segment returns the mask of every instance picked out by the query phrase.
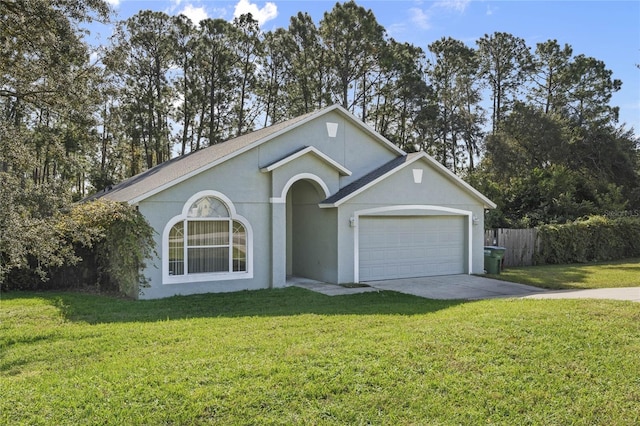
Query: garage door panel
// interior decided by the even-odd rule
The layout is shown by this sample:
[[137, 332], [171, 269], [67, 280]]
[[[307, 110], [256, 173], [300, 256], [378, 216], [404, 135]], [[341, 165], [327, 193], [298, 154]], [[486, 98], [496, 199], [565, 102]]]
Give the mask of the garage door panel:
[[461, 216], [386, 217], [361, 217], [359, 228], [359, 274], [361, 281], [437, 275], [458, 274], [465, 272], [465, 218]]

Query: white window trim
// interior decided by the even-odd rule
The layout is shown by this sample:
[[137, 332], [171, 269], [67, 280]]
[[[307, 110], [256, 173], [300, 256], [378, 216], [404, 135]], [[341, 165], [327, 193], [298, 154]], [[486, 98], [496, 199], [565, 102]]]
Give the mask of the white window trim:
[[467, 216], [467, 222], [468, 241], [467, 254], [467, 264], [468, 270], [467, 274], [471, 275], [473, 268], [473, 233], [472, 222], [473, 212], [469, 211], [442, 206], [430, 205], [396, 205], [394, 206], [388, 206], [355, 211], [350, 221], [350, 225], [354, 230], [354, 282], [359, 283], [359, 229], [359, 220], [360, 216], [375, 216], [391, 212], [397, 212], [409, 210], [419, 210], [441, 212], [453, 216]]
[[[162, 238], [162, 278], [163, 284], [176, 284], [247, 279], [253, 278], [253, 231], [247, 219], [242, 216], [237, 214], [235, 207], [229, 198], [223, 194], [216, 191], [207, 190], [198, 192], [188, 199], [184, 205], [181, 214], [175, 216], [168, 221], [163, 231]], [[181, 275], [169, 275], [169, 233], [171, 229], [176, 223], [183, 222], [188, 219], [191, 220], [194, 218], [188, 218], [188, 211], [192, 204], [199, 199], [207, 196], [211, 196], [217, 198], [225, 204], [230, 214], [230, 233], [233, 234], [232, 225], [233, 221], [237, 221], [244, 226], [246, 234], [247, 256], [246, 263], [246, 271], [230, 272], [200, 273], [190, 274], [186, 273], [187, 269], [185, 265], [185, 274]], [[183, 250], [187, 250], [187, 245], [185, 242]], [[232, 246], [232, 235], [231, 235], [230, 245]], [[232, 262], [232, 256], [230, 256], [230, 262]]]

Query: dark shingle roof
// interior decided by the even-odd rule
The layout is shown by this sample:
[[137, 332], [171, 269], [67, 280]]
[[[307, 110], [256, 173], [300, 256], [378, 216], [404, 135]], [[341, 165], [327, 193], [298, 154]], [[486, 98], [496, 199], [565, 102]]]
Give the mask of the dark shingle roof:
[[115, 201], [129, 202], [170, 185], [183, 178], [218, 163], [231, 156], [251, 147], [265, 139], [286, 129], [318, 113], [316, 111], [250, 133], [167, 161], [128, 179], [108, 189], [97, 193], [86, 199], [104, 198]]
[[409, 156], [405, 155], [404, 156], [400, 156], [388, 162], [382, 166], [376, 169], [341, 189], [336, 193], [330, 197], [324, 200], [321, 204], [326, 204], [331, 205], [352, 194], [389, 172], [399, 167], [406, 162]]

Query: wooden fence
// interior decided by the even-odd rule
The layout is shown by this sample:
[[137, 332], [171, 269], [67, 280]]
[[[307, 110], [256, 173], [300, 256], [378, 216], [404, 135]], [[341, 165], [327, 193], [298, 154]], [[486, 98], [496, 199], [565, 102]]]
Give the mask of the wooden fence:
[[485, 231], [485, 246], [489, 246], [493, 245], [507, 248], [502, 266], [528, 266], [533, 265], [533, 260], [537, 245], [537, 229], [501, 229], [491, 229]]

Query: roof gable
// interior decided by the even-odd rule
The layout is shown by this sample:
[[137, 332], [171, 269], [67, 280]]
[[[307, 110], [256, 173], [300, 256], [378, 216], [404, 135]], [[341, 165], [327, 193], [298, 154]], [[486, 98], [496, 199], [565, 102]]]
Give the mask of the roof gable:
[[[403, 151], [345, 109], [337, 104], [329, 107], [294, 118], [200, 150], [170, 160], [145, 171], [118, 184], [107, 190], [95, 194], [87, 199], [103, 198], [135, 204], [145, 199], [241, 154], [315, 119], [334, 111], [339, 113], [352, 124], [371, 136], [375, 140], [394, 153], [405, 156]], [[341, 173], [349, 171], [345, 168]]]
[[308, 146], [292, 153], [286, 157], [260, 169], [263, 172], [270, 172], [280, 167], [305, 155], [312, 155], [318, 158], [337, 170], [342, 176], [349, 176], [353, 173], [342, 165], [314, 147]]
[[320, 203], [320, 208], [329, 208], [338, 207], [354, 197], [372, 187], [413, 163], [417, 161], [423, 161], [454, 184], [460, 187], [475, 198], [482, 202], [485, 208], [494, 208], [497, 206], [493, 202], [441, 164], [424, 152], [418, 152], [397, 158], [348, 185], [329, 198]]

